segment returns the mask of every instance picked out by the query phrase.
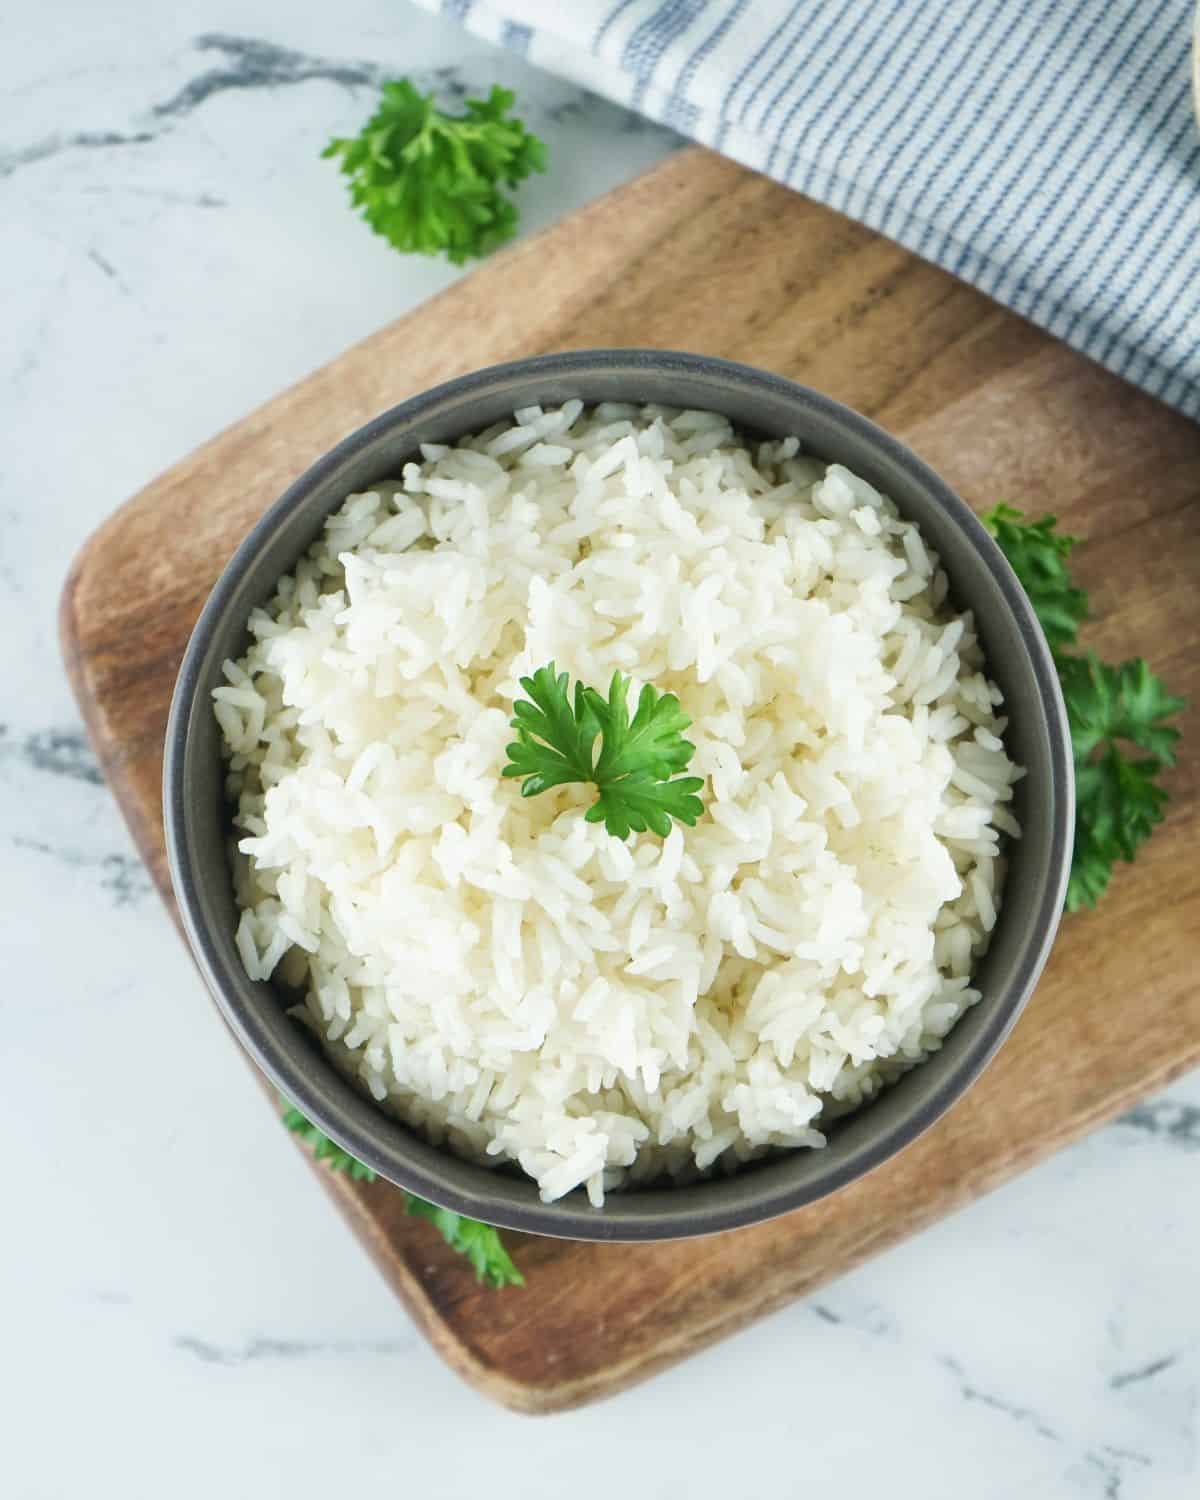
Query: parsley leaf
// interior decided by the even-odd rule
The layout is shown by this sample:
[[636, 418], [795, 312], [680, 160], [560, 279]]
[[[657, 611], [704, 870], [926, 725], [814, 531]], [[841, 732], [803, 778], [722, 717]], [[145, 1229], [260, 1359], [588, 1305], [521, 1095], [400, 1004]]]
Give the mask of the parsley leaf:
[[514, 701], [511, 726], [518, 731], [518, 740], [506, 748], [509, 759], [502, 774], [506, 777], [525, 777], [521, 790], [523, 796], [532, 796], [557, 785], [592, 780], [592, 747], [601, 729], [585, 687], [577, 682], [573, 707], [567, 695], [568, 674], [557, 674], [553, 661], [520, 682], [528, 697]]
[[1027, 522], [1020, 511], [1002, 503], [981, 518], [996, 539], [1029, 597], [1052, 650], [1074, 644], [1080, 627], [1089, 612], [1087, 594], [1072, 584], [1066, 560], [1079, 539], [1073, 536], [1055, 533], [1056, 517], [1048, 514], [1036, 522]]
[[1128, 740], [1162, 766], [1172, 766], [1180, 731], [1165, 722], [1186, 707], [1183, 699], [1169, 695], [1162, 681], [1151, 673], [1145, 661], [1137, 658], [1113, 667], [1100, 661], [1093, 652], [1082, 656], [1062, 656], [1058, 670], [1072, 720], [1072, 738], [1077, 761], [1086, 762], [1095, 750], [1117, 740]]
[[[1186, 701], [1170, 694], [1141, 658], [1110, 666], [1093, 653], [1073, 654], [1062, 648], [1073, 645], [1088, 611], [1087, 593], [1073, 586], [1065, 560], [1078, 539], [1056, 533], [1053, 515], [1029, 523], [1018, 510], [1001, 504], [983, 518], [1009, 560], [1038, 615], [1054, 655], [1069, 719], [1076, 779], [1076, 827], [1066, 903], [1067, 911], [1094, 906], [1107, 890], [1116, 861], [1131, 861], [1164, 817], [1168, 795], [1157, 779], [1163, 770], [1173, 765], [1180, 731], [1167, 722], [1183, 710]], [[1143, 753], [1134, 758], [1129, 748]]]
[[546, 170], [546, 145], [509, 114], [515, 98], [511, 92], [495, 86], [486, 100], [467, 99], [463, 116], [448, 115], [437, 108], [432, 94], [422, 95], [408, 79], [385, 83], [378, 109], [356, 137], [332, 139], [322, 155], [341, 158], [341, 171], [349, 178], [351, 199], [369, 226], [401, 251], [431, 255], [442, 253], [454, 264], [486, 255], [516, 234], [518, 209], [501, 190], [501, 183], [511, 188], [531, 174]]
[[509, 1285], [524, 1286], [524, 1279], [506, 1250], [497, 1230], [493, 1227], [437, 1206], [412, 1194], [406, 1194], [408, 1214], [424, 1218], [433, 1223], [449, 1246], [467, 1258], [475, 1270], [477, 1280], [498, 1290]]
[[[440, 1207], [401, 1189], [404, 1197], [407, 1214], [427, 1219], [435, 1225], [449, 1246], [464, 1256], [475, 1270], [477, 1280], [498, 1289], [508, 1285], [524, 1285], [524, 1279], [512, 1261], [495, 1228]], [[313, 1148], [315, 1158], [326, 1163], [332, 1169], [346, 1171], [353, 1179], [370, 1182], [377, 1180], [377, 1174], [330, 1139], [300, 1111], [281, 1098], [284, 1125]]]
[[[696, 747], [681, 736], [691, 722], [673, 694], [660, 694], [649, 683], [642, 688], [632, 722], [627, 709], [630, 679], [614, 671], [607, 698], [577, 682], [573, 697], [568, 692], [568, 673], [558, 673], [553, 661], [520, 682], [528, 698], [515, 700], [512, 724], [518, 739], [508, 746], [504, 778], [522, 778], [521, 795], [530, 797], [554, 786], [577, 782], [595, 784], [599, 797], [586, 814], [587, 822], [604, 822], [608, 833], [623, 840], [633, 831], [651, 830], [664, 838], [670, 831], [672, 817], [692, 827], [705, 808], [696, 794], [704, 785], [703, 777], [671, 777], [687, 767]], [[595, 741], [600, 737], [600, 752], [595, 757]]]
[[319, 1161], [324, 1161], [333, 1170], [345, 1171], [353, 1180], [373, 1182], [377, 1179], [377, 1174], [338, 1145], [321, 1131], [298, 1109], [288, 1105], [283, 1116], [283, 1123], [287, 1128], [312, 1147], [314, 1156]]
[[692, 827], [703, 811], [703, 804], [695, 794], [704, 786], [703, 778], [686, 777], [664, 782], [655, 782], [648, 773], [638, 772], [610, 785], [601, 787], [597, 801], [585, 815], [585, 820], [593, 823], [604, 821], [608, 833], [624, 841], [631, 831], [644, 832], [648, 828], [661, 838], [670, 833], [672, 817]]
[[[1116, 860], [1131, 861], [1164, 817], [1168, 794], [1156, 781], [1161, 770], [1174, 765], [1174, 748], [1181, 732], [1164, 722], [1184, 708], [1184, 700], [1171, 696], [1142, 659], [1111, 666], [1089, 653], [1085, 656], [1061, 656], [1057, 663], [1070, 721], [1075, 765], [1077, 806], [1076, 839], [1067, 899], [1067, 910], [1094, 905], [1107, 887]], [[1123, 751], [1122, 744], [1135, 746], [1146, 754], [1134, 760]]]
[[587, 690], [585, 696], [603, 734], [601, 753], [596, 766], [596, 778], [600, 786], [616, 778], [644, 771], [665, 780], [685, 768], [696, 748], [681, 736], [691, 723], [673, 694], [660, 695], [649, 683], [642, 687], [632, 724], [628, 714], [628, 679], [614, 671], [607, 702], [593, 690]]

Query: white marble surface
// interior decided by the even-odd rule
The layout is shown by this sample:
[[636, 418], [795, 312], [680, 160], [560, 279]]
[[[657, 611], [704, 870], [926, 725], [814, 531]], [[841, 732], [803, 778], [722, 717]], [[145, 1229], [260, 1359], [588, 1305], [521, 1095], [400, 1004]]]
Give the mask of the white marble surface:
[[4, 961], [0, 1118], [8, 1182], [0, 1247], [0, 1444], [5, 1499], [345, 1495], [372, 1483], [425, 1500], [593, 1500], [618, 1488], [648, 1500], [890, 1494], [922, 1500], [1175, 1500], [1198, 1490], [1200, 1082], [1193, 1078], [946, 1223], [766, 1323], [607, 1405], [537, 1423], [493, 1409], [443, 1368], [384, 1288], [250, 1083], [144, 876], [87, 748], [57, 659], [53, 610], [66, 567], [85, 534], [143, 482], [231, 420], [452, 279], [453, 271], [397, 256], [355, 222], [319, 145], [368, 111], [374, 79], [402, 71], [475, 87], [506, 78], [553, 149], [553, 170], [522, 194], [527, 224], [542, 225], [662, 156], [671, 139], [422, 17], [399, 0], [201, 0], [158, 7], [134, 0], [7, 6], [0, 27], [0, 387], [5, 438], [0, 473], [0, 620], [4, 681], [0, 734], [0, 916]]

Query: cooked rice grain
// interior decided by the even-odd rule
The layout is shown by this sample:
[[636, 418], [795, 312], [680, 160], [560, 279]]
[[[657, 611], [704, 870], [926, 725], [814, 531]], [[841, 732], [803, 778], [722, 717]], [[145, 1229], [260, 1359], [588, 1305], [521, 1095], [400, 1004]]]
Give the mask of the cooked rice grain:
[[[251, 615], [252, 645], [214, 694], [236, 814], [237, 947], [252, 978], [285, 980], [336, 1062], [379, 1102], [436, 1141], [483, 1162], [517, 1161], [550, 1201], [584, 1185], [593, 1202], [628, 1181], [729, 1169], [772, 1148], [823, 1145], [822, 1123], [858, 1105], [935, 1048], [978, 995], [970, 976], [995, 921], [1016, 766], [1005, 755], [999, 691], [986, 678], [971, 616], [953, 611], [936, 557], [887, 499], [846, 469], [802, 456], [795, 438], [748, 447], [712, 413], [574, 403], [531, 409], [454, 447], [427, 444], [397, 482], [348, 499], [267, 607]], [[680, 697], [708, 810], [696, 827], [620, 843], [582, 817], [590, 791], [571, 785], [526, 800], [501, 773], [518, 679], [548, 662], [604, 690], [615, 668]]]

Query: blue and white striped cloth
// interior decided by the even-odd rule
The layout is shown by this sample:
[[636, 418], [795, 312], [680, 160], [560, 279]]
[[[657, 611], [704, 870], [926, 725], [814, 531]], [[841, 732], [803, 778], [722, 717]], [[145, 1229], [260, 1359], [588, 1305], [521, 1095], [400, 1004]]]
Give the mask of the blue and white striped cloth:
[[1193, 0], [486, 0], [417, 0], [541, 65], [652, 117], [870, 226], [967, 281], [1193, 418], [1200, 418], [1200, 139], [1190, 88]]

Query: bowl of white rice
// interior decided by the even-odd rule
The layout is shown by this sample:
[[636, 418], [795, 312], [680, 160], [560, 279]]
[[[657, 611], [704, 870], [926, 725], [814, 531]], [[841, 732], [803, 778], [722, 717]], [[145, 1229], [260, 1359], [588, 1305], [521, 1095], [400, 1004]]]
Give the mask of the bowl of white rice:
[[[1052, 660], [1030, 604], [983, 525], [919, 458], [861, 416], [813, 391], [748, 367], [681, 352], [610, 350], [548, 356], [485, 370], [403, 403], [347, 438], [292, 485], [238, 548], [201, 614], [180, 672], [165, 745], [164, 810], [172, 878], [191, 947], [225, 1019], [272, 1082], [328, 1135], [389, 1181], [454, 1210], [508, 1228], [586, 1239], [662, 1239], [735, 1228], [804, 1206], [883, 1163], [937, 1120], [980, 1074], [1030, 997], [1056, 932], [1070, 859], [1073, 795], [1069, 734]], [[693, 809], [614, 828], [589, 777], [600, 720], [580, 711], [584, 772], [524, 785], [509, 762], [534, 683], [557, 680], [577, 706], [619, 691], [667, 705], [680, 728]]]

